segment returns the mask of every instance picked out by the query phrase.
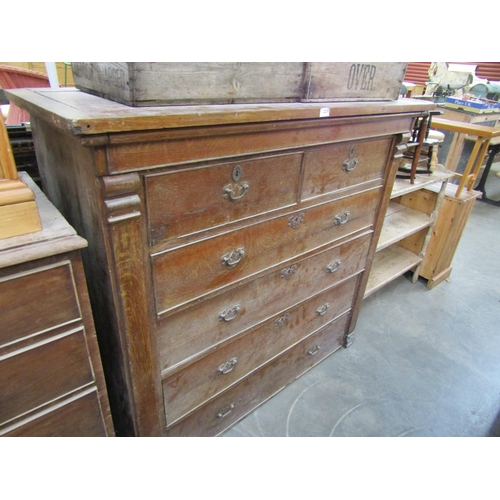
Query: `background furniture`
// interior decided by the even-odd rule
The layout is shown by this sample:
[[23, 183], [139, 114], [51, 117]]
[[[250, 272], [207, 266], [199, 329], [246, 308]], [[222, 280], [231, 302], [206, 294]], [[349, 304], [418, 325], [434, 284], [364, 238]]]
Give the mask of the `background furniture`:
[[[468, 159], [463, 172], [455, 172], [455, 176], [460, 180], [456, 193], [459, 197], [464, 188], [471, 192], [478, 177], [484, 158], [488, 150], [490, 140], [500, 136], [500, 127], [494, 127], [470, 124], [460, 122], [442, 118], [436, 118], [433, 123], [434, 128], [445, 131], [452, 132], [454, 136], [460, 138], [464, 141], [467, 135], [475, 138], [473, 149]], [[447, 156], [446, 165], [450, 165], [449, 156]]]
[[415, 121], [435, 105], [407, 99], [381, 103], [282, 104], [132, 108], [75, 90], [11, 90], [8, 97], [30, 112], [40, 171], [47, 195], [89, 242], [84, 258], [117, 433], [121, 435], [219, 435], [282, 388], [343, 345], [350, 345], [401, 152]]
[[[456, 195], [456, 185], [448, 183], [445, 189], [443, 198], [432, 229], [425, 254], [418, 274], [428, 280], [426, 288], [431, 289], [449, 277], [452, 271], [452, 261], [475, 202], [480, 193], [476, 191], [463, 191], [460, 195]], [[425, 207], [432, 207], [435, 202], [442, 194], [436, 185], [431, 185], [425, 189], [421, 196], [416, 199], [415, 203]]]
[[[49, 79], [46, 73], [16, 66], [0, 63], [0, 88], [5, 89], [26, 88], [50, 87]], [[17, 125], [22, 123], [29, 122], [29, 114], [25, 111], [21, 109], [14, 104], [10, 104], [7, 118], [5, 122], [8, 125]]]
[[486, 185], [489, 174], [491, 170], [492, 165], [496, 156], [500, 151], [500, 134], [490, 140], [488, 148], [486, 165], [482, 174], [479, 182], [475, 188], [476, 191], [482, 193], [481, 201], [495, 205], [500, 205], [500, 200], [494, 200], [489, 198], [486, 191]]
[[[414, 270], [412, 281], [416, 282], [421, 273], [420, 268], [426, 256], [427, 248], [432, 237], [435, 224], [449, 179], [453, 177], [453, 173], [441, 167], [436, 167], [432, 174], [416, 174], [413, 185], [409, 179], [396, 179], [391, 194], [391, 198], [383, 225], [365, 295], [367, 297], [395, 279], [410, 270]], [[438, 196], [429, 197], [425, 188], [435, 186], [438, 191]]]
[[[466, 134], [455, 133], [455, 130], [446, 130], [441, 128], [438, 130], [444, 130], [447, 137], [443, 146], [440, 150], [440, 154], [445, 168], [452, 171], [460, 173], [464, 170], [473, 146], [466, 145]], [[436, 124], [441, 120], [448, 120], [454, 122], [459, 122], [465, 126], [470, 125], [478, 125], [484, 127], [496, 127], [500, 117], [500, 113], [476, 113], [443, 107], [443, 116], [437, 120]]]
[[18, 174], [9, 139], [4, 122], [0, 118], [0, 239], [12, 237], [41, 230], [41, 223], [37, 205], [34, 199], [34, 194], [25, 183], [20, 180]]
[[20, 177], [35, 194], [41, 217], [42, 229], [37, 232], [0, 240], [0, 315], [2, 322], [0, 333], [0, 436], [113, 436], [111, 416], [80, 253], [87, 243], [84, 239], [78, 236], [25, 173], [20, 172]]

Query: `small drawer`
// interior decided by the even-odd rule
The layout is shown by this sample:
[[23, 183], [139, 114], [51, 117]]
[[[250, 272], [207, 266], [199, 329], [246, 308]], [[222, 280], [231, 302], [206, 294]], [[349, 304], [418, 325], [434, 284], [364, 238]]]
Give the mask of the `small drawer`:
[[80, 329], [47, 341], [32, 345], [25, 349], [0, 357], [0, 406], [0, 423], [5, 422], [88, 384], [93, 383], [94, 379], [84, 335], [84, 329]]
[[207, 352], [218, 344], [299, 304], [303, 301], [362, 271], [364, 267], [373, 232], [372, 231], [337, 246], [330, 247], [309, 257], [292, 261], [270, 273], [193, 306], [158, 322], [157, 336], [160, 359], [160, 367], [162, 371], [203, 352]]
[[152, 245], [217, 226], [221, 226], [231, 222], [292, 205], [297, 203], [298, 190], [302, 153], [271, 156], [216, 165], [190, 168], [145, 176], [146, 194], [150, 239]]
[[188, 437], [214, 436], [224, 432], [267, 399], [281, 390], [298, 377], [341, 347], [346, 328], [349, 315], [347, 314], [329, 324], [313, 335], [307, 338], [258, 370], [253, 373], [236, 385], [209, 402], [191, 415], [180, 421], [167, 430], [167, 436]]
[[15, 274], [0, 279], [0, 315], [2, 324], [0, 330], [0, 346], [47, 330], [81, 318], [81, 314], [70, 263], [66, 262], [62, 265], [40, 268], [32, 271]]
[[269, 268], [271, 264], [276, 266], [360, 230], [371, 227], [378, 202], [380, 193], [380, 189], [372, 189], [361, 193], [292, 213], [234, 231], [180, 248], [152, 255], [152, 263], [156, 310], [157, 314], [171, 313], [173, 309], [216, 291], [221, 291], [227, 286]]
[[0, 434], [8, 437], [103, 437], [107, 436], [103, 423], [97, 391], [93, 391], [85, 395], [48, 409], [48, 411], [33, 416], [20, 424], [7, 429], [4, 435], [0, 430]]
[[272, 318], [259, 328], [166, 379], [163, 383], [163, 389], [167, 422], [169, 424], [244, 377], [303, 338], [349, 310], [351, 306], [358, 278], [354, 276], [319, 295], [282, 314]]
[[359, 142], [350, 142], [312, 149], [305, 154], [304, 163], [304, 177], [301, 200], [305, 200], [330, 193], [334, 191], [375, 180], [382, 179], [389, 155], [392, 138]]

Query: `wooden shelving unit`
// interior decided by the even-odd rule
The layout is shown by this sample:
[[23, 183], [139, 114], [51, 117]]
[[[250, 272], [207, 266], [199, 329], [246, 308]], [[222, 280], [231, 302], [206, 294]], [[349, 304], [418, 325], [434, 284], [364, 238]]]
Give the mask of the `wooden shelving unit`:
[[[365, 298], [408, 271], [414, 269], [413, 281], [417, 281], [419, 268], [425, 254], [426, 248], [449, 180], [455, 174], [439, 165], [431, 175], [417, 174], [412, 185], [408, 179], [396, 179], [393, 188], [389, 205], [379, 240], [365, 294]], [[412, 202], [412, 193], [431, 186], [439, 190], [439, 194], [432, 207], [423, 204], [419, 206]], [[410, 237], [422, 231], [426, 232], [423, 243], [415, 248], [416, 242]]]

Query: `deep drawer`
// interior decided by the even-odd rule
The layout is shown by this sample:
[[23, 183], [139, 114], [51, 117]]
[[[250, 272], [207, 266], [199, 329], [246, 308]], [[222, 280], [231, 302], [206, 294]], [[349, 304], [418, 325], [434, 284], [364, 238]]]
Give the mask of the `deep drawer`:
[[241, 219], [295, 204], [297, 200], [302, 154], [294, 154], [270, 156], [261, 158], [174, 171], [146, 176], [146, 197], [151, 244], [155, 244]]
[[163, 390], [168, 425], [242, 378], [252, 371], [294, 344], [350, 309], [358, 279], [356, 275], [319, 295], [276, 317], [272, 318], [259, 328], [173, 375], [163, 382]]
[[97, 392], [93, 391], [89, 393], [51, 409], [47, 412], [36, 415], [20, 425], [6, 430], [5, 434], [0, 434], [10, 437], [104, 437], [107, 435], [103, 423]]
[[167, 435], [183, 437], [194, 436], [212, 436], [222, 433], [267, 399], [277, 393], [296, 378], [340, 348], [347, 323], [348, 315], [344, 316], [326, 326], [318, 332], [299, 343], [273, 361], [251, 374], [240, 383], [214, 399], [189, 416], [167, 430]]
[[18, 351], [0, 358], [0, 415], [0, 423], [4, 422], [67, 394], [94, 381], [93, 374], [88, 355], [83, 328], [46, 342], [33, 345], [26, 349]]
[[343, 280], [358, 273], [364, 269], [367, 254], [372, 235], [371, 231], [362, 236], [320, 252], [306, 258], [294, 260], [285, 266], [229, 291], [202, 302], [158, 322], [158, 350], [160, 358], [160, 369], [164, 370], [198, 354], [210, 350], [223, 341], [283, 312]]
[[36, 334], [81, 318], [81, 314], [78, 302], [70, 264], [66, 262], [65, 264], [52, 267], [46, 267], [9, 276], [0, 280], [0, 315], [1, 319], [0, 338], [0, 345], [6, 344], [30, 335]]
[[153, 277], [157, 315], [168, 312], [176, 307], [223, 288], [240, 280], [318, 248], [361, 229], [370, 227], [373, 221], [380, 190], [372, 190], [263, 222], [177, 249], [157, 254], [152, 257]]
[[387, 161], [392, 138], [384, 138], [379, 140], [347, 142], [309, 150], [305, 153], [304, 164], [304, 178], [301, 198], [304, 200], [330, 193], [337, 190], [353, 186], [382, 178]]

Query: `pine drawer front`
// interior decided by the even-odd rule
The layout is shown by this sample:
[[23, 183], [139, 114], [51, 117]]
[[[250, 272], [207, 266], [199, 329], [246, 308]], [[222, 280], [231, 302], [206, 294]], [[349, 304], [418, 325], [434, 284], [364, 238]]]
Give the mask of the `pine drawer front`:
[[340, 283], [332, 288], [265, 322], [262, 326], [225, 346], [210, 355], [167, 378], [163, 383], [163, 387], [167, 424], [171, 424], [188, 412], [244, 377], [300, 340], [349, 310], [353, 299], [359, 276], [354, 276]]
[[55, 405], [46, 411], [34, 415], [22, 422], [7, 429], [3, 436], [10, 437], [107, 437], [107, 434], [103, 424], [97, 392], [93, 389], [92, 391], [64, 401], [60, 405]]
[[372, 235], [372, 231], [344, 243], [324, 250], [306, 258], [294, 260], [272, 272], [214, 297], [203, 301], [158, 323], [157, 340], [161, 371], [165, 370], [202, 353], [207, 353], [222, 342], [291, 308], [310, 297], [363, 270]]
[[[7, 276], [0, 279], [0, 315], [1, 319], [0, 338], [0, 345], [8, 344], [28, 336], [39, 334], [51, 329], [80, 320], [81, 314], [70, 262], [68, 261], [61, 265], [49, 266]], [[28, 315], [26, 300], [30, 297], [38, 299], [30, 301]]]
[[360, 142], [356, 141], [327, 146], [310, 150], [305, 153], [304, 166], [304, 178], [302, 190], [302, 199], [305, 200], [333, 192], [337, 190], [373, 181], [382, 179], [387, 162], [392, 138], [383, 139]]
[[294, 154], [270, 156], [251, 160], [245, 159], [239, 161], [210, 166], [204, 166], [149, 175], [145, 176], [146, 196], [151, 245], [153, 245], [235, 221], [296, 204], [297, 200], [302, 154]]
[[305, 339], [245, 378], [244, 380], [212, 400], [195, 412], [167, 430], [167, 436], [189, 437], [214, 436], [222, 433], [266, 400], [281, 390], [297, 377], [304, 373], [341, 347], [349, 314], [332, 322], [316, 333]]
[[0, 378], [0, 424], [86, 386], [95, 383], [86, 344], [83, 327], [74, 330], [53, 338], [4, 355], [0, 357], [0, 372], [5, 375]]
[[282, 264], [296, 257], [326, 245], [350, 234], [371, 227], [380, 193], [380, 189], [373, 189], [368, 191], [308, 209], [295, 212], [258, 224], [253, 225], [190, 245], [154, 255], [152, 259], [156, 307], [157, 314], [168, 313], [177, 307], [216, 291], [262, 271]]

